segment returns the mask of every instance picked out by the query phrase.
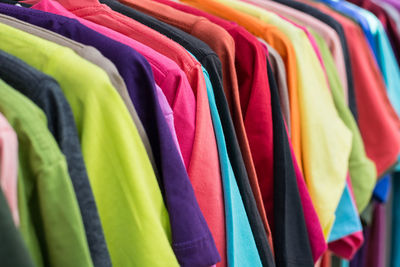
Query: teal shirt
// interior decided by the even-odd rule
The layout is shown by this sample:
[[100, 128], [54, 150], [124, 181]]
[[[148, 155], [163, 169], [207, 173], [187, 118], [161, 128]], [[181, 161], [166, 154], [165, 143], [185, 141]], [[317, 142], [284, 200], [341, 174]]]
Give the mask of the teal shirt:
[[247, 266], [252, 267], [262, 266], [262, 265], [251, 229], [250, 224], [244, 206], [233, 171], [228, 155], [222, 125], [218, 112], [211, 82], [207, 71], [202, 67], [206, 85], [212, 120], [218, 148], [224, 195], [227, 250], [227, 258], [229, 267], [243, 267]]

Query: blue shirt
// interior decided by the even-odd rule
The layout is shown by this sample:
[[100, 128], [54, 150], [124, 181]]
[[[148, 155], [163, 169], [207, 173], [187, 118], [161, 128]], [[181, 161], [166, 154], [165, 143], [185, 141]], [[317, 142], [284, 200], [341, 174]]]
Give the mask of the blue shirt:
[[228, 155], [223, 129], [217, 108], [211, 82], [207, 70], [202, 67], [206, 85], [212, 120], [218, 148], [224, 195], [227, 250], [227, 260], [230, 267], [238, 266], [237, 267], [246, 266], [253, 267], [262, 266], [261, 260], [257, 249], [250, 225], [233, 171]]

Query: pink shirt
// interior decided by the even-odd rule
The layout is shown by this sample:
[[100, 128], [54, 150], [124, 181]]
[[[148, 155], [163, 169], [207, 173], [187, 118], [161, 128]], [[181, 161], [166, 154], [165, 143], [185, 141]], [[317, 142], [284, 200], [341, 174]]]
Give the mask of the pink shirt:
[[171, 107], [175, 115], [174, 122], [177, 136], [181, 152], [184, 159], [186, 168], [188, 168], [189, 161], [193, 147], [195, 131], [195, 112], [196, 101], [186, 76], [176, 63], [170, 59], [147, 46], [118, 32], [94, 23], [88, 20], [78, 17], [70, 12], [57, 2], [53, 1], [43, 0], [33, 6], [32, 8], [64, 16], [75, 19], [84, 25], [110, 38], [133, 48], [145, 57], [151, 65], [156, 83], [163, 91], [169, 103], [174, 103]]
[[17, 136], [15, 132], [4, 116], [0, 112], [0, 185], [4, 193], [6, 199], [10, 208], [15, 225], [18, 226], [19, 224], [18, 199], [17, 188], [18, 156], [18, 143]]
[[[134, 20], [124, 16], [95, 0], [78, 1], [74, 0], [58, 0], [66, 9], [78, 16], [116, 31], [154, 49], [149, 55], [145, 55], [146, 50], [139, 50], [137, 43], [134, 48], [148, 59], [151, 64], [156, 64], [159, 59], [154, 50], [172, 59], [185, 73], [190, 86], [181, 87], [179, 91], [170, 92], [163, 89], [169, 85], [164, 81], [158, 84], [163, 90], [174, 112], [175, 126], [179, 143], [193, 188], [201, 210], [213, 235], [217, 248], [222, 260], [216, 266], [226, 266], [226, 244], [224, 203], [218, 153], [214, 130], [212, 123], [205, 82], [201, 66], [185, 49], [170, 39]], [[183, 146], [191, 136], [190, 128], [187, 129], [177, 122], [186, 121], [188, 116], [192, 113], [191, 109], [195, 109], [195, 130], [191, 153], [187, 153], [187, 146]], [[47, 3], [52, 3], [48, 0], [42, 0], [40, 4], [32, 7], [54, 13], [54, 8]], [[179, 111], [175, 111], [177, 103], [182, 105]], [[194, 93], [195, 101], [189, 96]], [[175, 90], [178, 84], [174, 85]], [[105, 34], [104, 30], [100, 32]]]
[[319, 20], [303, 12], [270, 0], [265, 0], [261, 1], [257, 0], [252, 0], [248, 2], [250, 2], [266, 9], [274, 12], [278, 14], [294, 20], [300, 25], [310, 27], [323, 37], [325, 41], [326, 41], [334, 59], [338, 72], [344, 91], [347, 100], [348, 93], [346, 69], [343, 52], [342, 46], [338, 34], [330, 27]]

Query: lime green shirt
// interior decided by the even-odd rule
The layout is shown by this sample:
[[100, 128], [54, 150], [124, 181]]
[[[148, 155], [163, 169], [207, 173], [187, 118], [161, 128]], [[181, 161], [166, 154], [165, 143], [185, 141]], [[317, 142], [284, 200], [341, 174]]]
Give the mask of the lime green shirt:
[[0, 49], [5, 51], [23, 60], [34, 67], [55, 78], [63, 91], [72, 109], [81, 143], [83, 155], [99, 212], [112, 262], [114, 267], [139, 266], [179, 266], [171, 246], [171, 233], [168, 214], [153, 170], [137, 130], [122, 100], [108, 78], [107, 74], [103, 70], [79, 57], [70, 49], [42, 39], [0, 23]]
[[36, 266], [83, 267], [93, 266], [90, 255], [83, 224], [78, 205], [69, 176], [65, 159], [52, 135], [48, 130], [46, 116], [37, 106], [24, 96], [0, 80], [0, 112], [5, 116], [16, 132], [18, 137], [19, 156], [18, 179], [18, 204], [20, 219], [20, 230]]
[[302, 150], [304, 175], [308, 189], [321, 224], [326, 239], [334, 222], [336, 209], [344, 189], [346, 176], [348, 168], [348, 160], [351, 148], [351, 133], [340, 119], [335, 107], [320, 63], [304, 31], [273, 13], [243, 2], [232, 0], [217, 0], [240, 11], [253, 16], [271, 25], [275, 26], [292, 41], [296, 55], [298, 74], [298, 88], [300, 112]]
[[346, 105], [343, 87], [339, 78], [338, 72], [328, 46], [323, 38], [311, 29], [309, 29], [310, 33], [314, 36], [322, 56], [325, 66], [333, 98], [338, 112], [342, 120], [351, 131], [353, 135], [351, 152], [349, 160], [349, 168], [352, 185], [357, 207], [360, 213], [366, 208], [372, 195], [377, 176], [375, 164], [367, 157], [361, 135], [357, 125], [347, 105]]

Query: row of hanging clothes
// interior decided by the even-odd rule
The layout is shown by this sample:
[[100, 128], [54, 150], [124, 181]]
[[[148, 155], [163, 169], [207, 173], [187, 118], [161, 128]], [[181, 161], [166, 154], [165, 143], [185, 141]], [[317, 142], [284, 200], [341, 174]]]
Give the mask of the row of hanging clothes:
[[0, 189], [0, 266], [104, 267], [108, 266], [269, 267], [369, 267], [400, 266], [400, 2], [392, 0], [108, 0], [0, 0]]

